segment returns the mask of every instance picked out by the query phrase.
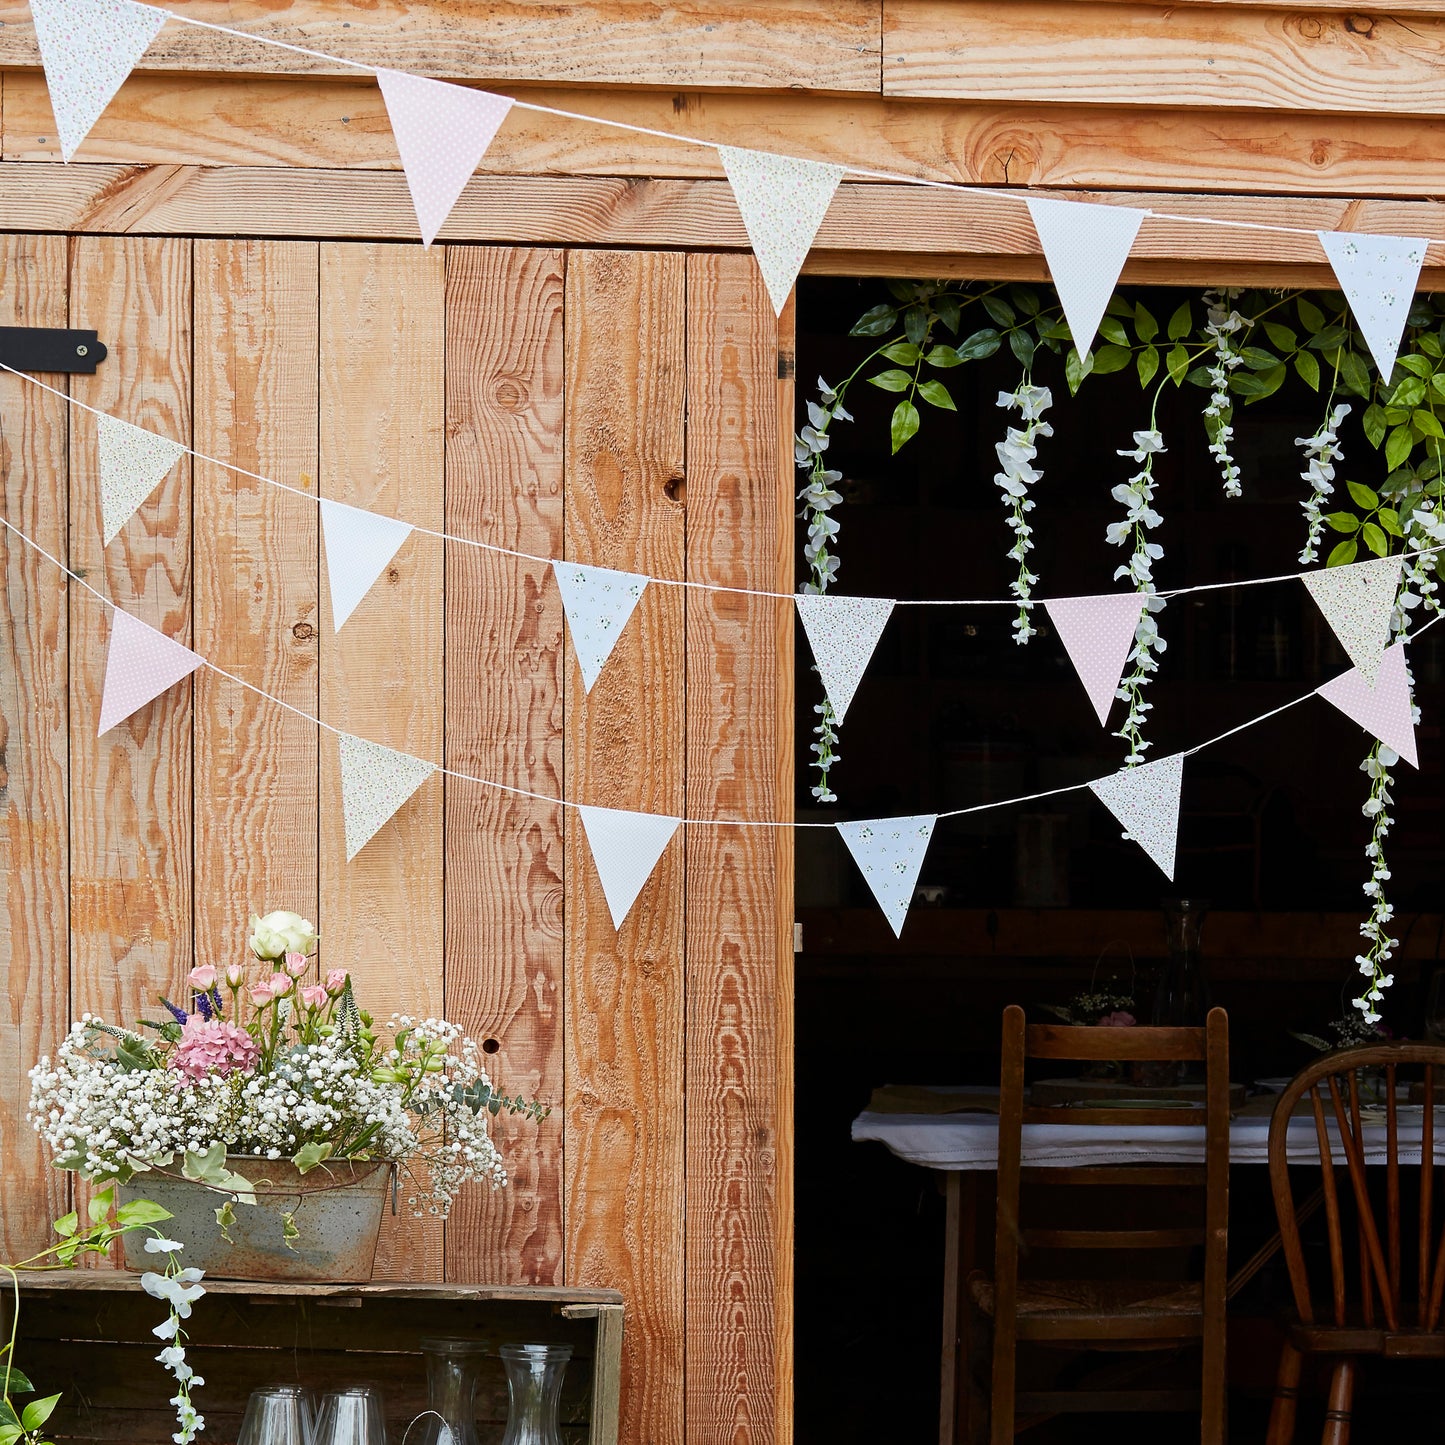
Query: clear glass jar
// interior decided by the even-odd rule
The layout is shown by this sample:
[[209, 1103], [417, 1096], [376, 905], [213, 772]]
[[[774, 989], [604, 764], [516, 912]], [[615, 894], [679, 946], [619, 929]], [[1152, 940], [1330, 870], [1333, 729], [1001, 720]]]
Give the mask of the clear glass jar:
[[428, 1397], [427, 1410], [419, 1420], [419, 1445], [478, 1445], [475, 1422], [478, 1376], [485, 1350], [483, 1343], [469, 1340], [446, 1338], [427, 1338], [420, 1342], [426, 1367]]
[[572, 1355], [571, 1346], [552, 1344], [503, 1344], [499, 1351], [506, 1372], [509, 1396], [509, 1416], [502, 1445], [561, 1445], [559, 1430], [559, 1409], [561, 1388], [566, 1366]]

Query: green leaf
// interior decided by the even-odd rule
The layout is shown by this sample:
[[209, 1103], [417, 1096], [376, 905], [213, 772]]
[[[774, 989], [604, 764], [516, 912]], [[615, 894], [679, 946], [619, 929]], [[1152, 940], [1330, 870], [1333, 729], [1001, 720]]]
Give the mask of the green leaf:
[[[302, 1146], [291, 1159], [300, 1174], [305, 1174], [331, 1156], [334, 1144], [328, 1142], [312, 1142]], [[929, 385], [938, 385], [938, 383], [929, 383]]]
[[1036, 344], [1033, 338], [1028, 332], [1021, 330], [1014, 330], [1009, 333], [1010, 347], [1019, 363], [1026, 368], [1030, 367], [1036, 350]]
[[1122, 370], [1130, 364], [1131, 354], [1127, 347], [1115, 345], [1105, 345], [1092, 354], [1094, 358], [1093, 370], [1096, 374], [1103, 375]]
[[0, 1445], [12, 1445], [21, 1438], [24, 1433], [18, 1422], [16, 1424], [0, 1423]]
[[1330, 553], [1326, 561], [1326, 567], [1332, 567], [1346, 565], [1354, 562], [1358, 554], [1358, 541], [1353, 537], [1339, 543]]
[[921, 346], [928, 334], [928, 314], [921, 306], [911, 306], [903, 314], [905, 334], [908, 340], [916, 346]]
[[960, 365], [965, 359], [956, 349], [951, 346], [940, 344], [931, 348], [924, 358], [926, 363], [937, 368], [950, 368]]
[[1154, 345], [1148, 345], [1138, 355], [1136, 359], [1136, 367], [1141, 387], [1147, 387], [1157, 372], [1160, 362], [1159, 350]]
[[1036, 323], [1036, 330], [1041, 339], [1067, 341], [1072, 340], [1071, 333], [1066, 323], [1060, 318], [1056, 318], [1041, 314]]
[[1398, 512], [1390, 508], [1382, 508], [1377, 515], [1377, 520], [1386, 532], [1396, 537], [1404, 537], [1404, 532]]
[[1411, 423], [1418, 436], [1445, 439], [1445, 430], [1436, 416], [1430, 410], [1418, 409], [1412, 413]]
[[1101, 319], [1098, 328], [1098, 333], [1108, 342], [1123, 346], [1128, 346], [1128, 335], [1125, 327], [1119, 320], [1111, 316], [1106, 316]]
[[1289, 327], [1279, 322], [1266, 320], [1262, 323], [1265, 331], [1273, 345], [1280, 350], [1287, 352], [1295, 350], [1298, 344], [1297, 334]]
[[889, 392], [902, 392], [908, 390], [913, 383], [913, 378], [910, 373], [897, 369], [890, 369], [869, 378], [869, 383]]
[[54, 1231], [63, 1238], [69, 1238], [74, 1235], [78, 1226], [78, 1215], [76, 1211], [72, 1211], [53, 1222]]
[[21, 1414], [21, 1424], [25, 1431], [35, 1431], [49, 1418], [62, 1395], [58, 1393], [35, 1400], [26, 1405]]
[[232, 1200], [227, 1199], [224, 1204], [214, 1210], [214, 1214], [221, 1237], [229, 1244], [235, 1244], [229, 1232], [230, 1227], [235, 1223], [235, 1218]]
[[1249, 398], [1256, 398], [1266, 394], [1266, 383], [1259, 374], [1243, 370], [1233, 372], [1229, 379], [1230, 390], [1236, 394]]
[[1379, 498], [1375, 491], [1363, 484], [1351, 481], [1346, 483], [1349, 494], [1358, 506], [1371, 511], [1379, 505]]
[[992, 328], [984, 328], [974, 332], [956, 348], [961, 361], [971, 361], [985, 359], [998, 351], [1001, 343], [1000, 333]]
[[1188, 370], [1189, 360], [1187, 351], [1182, 345], [1177, 343], [1170, 348], [1166, 356], [1165, 363], [1169, 376], [1176, 386], [1181, 385]]
[[898, 403], [893, 413], [890, 427], [892, 451], [895, 455], [906, 442], [916, 434], [920, 424], [918, 409], [909, 400]]
[[138, 1199], [127, 1202], [118, 1209], [116, 1215], [116, 1224], [123, 1229], [161, 1222], [173, 1218], [171, 1213], [152, 1201], [144, 1199]]
[[1038, 293], [1031, 287], [1020, 284], [1016, 284], [1010, 287], [1010, 295], [1014, 303], [1023, 314], [1030, 317], [1038, 315], [1040, 308], [1040, 301]]
[[901, 366], [912, 366], [916, 364], [921, 354], [919, 347], [910, 341], [900, 341], [892, 344], [882, 350], [881, 355], [885, 358], [896, 363]]
[[1302, 326], [1311, 333], [1317, 332], [1322, 329], [1325, 323], [1324, 313], [1301, 295], [1296, 301], [1296, 309]]
[[293, 1211], [283, 1211], [280, 1216], [283, 1224], [283, 1242], [287, 1248], [294, 1252], [295, 1248], [294, 1241], [300, 1237], [300, 1231], [296, 1225]]
[[1366, 522], [1362, 529], [1362, 536], [1368, 548], [1378, 557], [1385, 557], [1388, 551], [1388, 541], [1383, 530], [1372, 522]]
[[1385, 412], [1380, 405], [1372, 403], [1365, 411], [1362, 420], [1363, 429], [1367, 439], [1372, 446], [1378, 448], [1385, 435], [1387, 424]]
[[1417, 344], [1425, 355], [1435, 360], [1441, 359], [1443, 353], [1440, 340], [1434, 335], [1428, 333], [1419, 337]]
[[989, 317], [999, 326], [1006, 327], [1012, 326], [1016, 320], [1016, 314], [1008, 302], [995, 292], [979, 298]]
[[1401, 465], [1408, 456], [1414, 445], [1413, 431], [1407, 423], [1394, 427], [1388, 435], [1385, 452], [1387, 467], [1392, 470]]
[[1167, 335], [1170, 340], [1175, 341], [1181, 340], [1189, 334], [1193, 326], [1191, 304], [1187, 299], [1175, 310], [1170, 319], [1167, 328]]
[[1413, 374], [1420, 379], [1428, 381], [1434, 369], [1430, 361], [1424, 356], [1417, 354], [1408, 354], [1397, 357], [1396, 365]]
[[1315, 391], [1319, 391], [1320, 381], [1320, 370], [1318, 360], [1310, 351], [1300, 350], [1294, 354], [1294, 366], [1301, 379]]
[[885, 335], [894, 328], [898, 317], [897, 309], [884, 303], [871, 308], [856, 322], [849, 335], [861, 337], [876, 337]]
[[1159, 332], [1158, 322], [1142, 303], [1138, 303], [1135, 307], [1134, 317], [1136, 334], [1141, 342], [1149, 343], [1155, 340]]
[[92, 1223], [99, 1223], [105, 1220], [109, 1215], [114, 1206], [114, 1190], [112, 1185], [93, 1193], [89, 1201], [87, 1208], [89, 1218]]
[[1094, 360], [1092, 353], [1087, 353], [1081, 358], [1077, 348], [1071, 348], [1065, 357], [1065, 371], [1066, 381], [1071, 395], [1076, 395], [1083, 378], [1093, 370]]
[[[8, 1375], [8, 1386], [10, 1394], [17, 1394], [34, 1393], [35, 1387], [28, 1377], [17, 1367], [11, 1366]], [[0, 1377], [4, 1376], [4, 1367], [0, 1365]]]
[[1246, 346], [1240, 350], [1239, 354], [1244, 364], [1252, 370], [1258, 372], [1268, 370], [1279, 363], [1279, 358], [1271, 352], [1260, 347]]
[[1311, 348], [1322, 352], [1337, 351], [1349, 338], [1349, 332], [1341, 325], [1330, 325], [1310, 336], [1304, 343]]
[[951, 396], [947, 389], [941, 382], [934, 380], [922, 382], [918, 388], [918, 393], [926, 401], [938, 408], [954, 411], [957, 409]]
[[15, 1413], [10, 1403], [0, 1397], [0, 1426], [19, 1428], [19, 1418]]
[[917, 296], [917, 288], [915, 284], [894, 279], [890, 279], [884, 282], [889, 292], [897, 301], [907, 304], [914, 302]]
[[1395, 407], [1412, 408], [1419, 406], [1425, 399], [1426, 385], [1420, 378], [1407, 375], [1393, 389], [1388, 398], [1389, 404]]
[[1287, 376], [1288, 370], [1285, 362], [1277, 361], [1272, 369], [1256, 373], [1256, 379], [1261, 385], [1261, 389], [1248, 400], [1252, 403], [1277, 392]]
[[1360, 523], [1358, 518], [1353, 513], [1341, 511], [1323, 515], [1323, 520], [1334, 531], [1352, 535], [1359, 529]]
[[961, 318], [961, 303], [957, 297], [949, 294], [941, 294], [935, 298], [933, 303], [935, 311], [945, 328], [953, 335], [957, 334]]

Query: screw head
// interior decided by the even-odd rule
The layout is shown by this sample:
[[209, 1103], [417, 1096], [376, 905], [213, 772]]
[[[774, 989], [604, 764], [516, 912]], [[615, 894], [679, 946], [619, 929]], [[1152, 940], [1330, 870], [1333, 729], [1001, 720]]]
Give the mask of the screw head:
[[81, 344], [76, 347], [76, 354], [81, 357], [88, 355], [88, 346], [84, 344]]

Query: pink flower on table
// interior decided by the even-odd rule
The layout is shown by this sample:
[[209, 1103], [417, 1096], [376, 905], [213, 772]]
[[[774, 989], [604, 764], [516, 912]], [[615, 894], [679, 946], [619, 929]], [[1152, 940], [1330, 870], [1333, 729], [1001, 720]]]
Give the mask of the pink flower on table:
[[1107, 1014], [1099, 1019], [1098, 1026], [1103, 1027], [1131, 1027], [1137, 1024], [1135, 1016], [1126, 1011], [1120, 1010]]
[[287, 952], [284, 961], [285, 972], [293, 979], [299, 979], [306, 973], [309, 966], [309, 960], [304, 954], [297, 952]]
[[348, 971], [344, 969], [332, 969], [327, 974], [325, 980], [325, 988], [327, 993], [332, 996], [338, 996], [343, 992], [348, 976]]
[[270, 981], [263, 981], [252, 986], [250, 992], [251, 1001], [258, 1007], [263, 1007], [273, 1001], [273, 996]]
[[209, 991], [215, 984], [217, 979], [217, 969], [211, 964], [194, 967], [187, 976], [187, 982], [194, 989], [201, 992]]
[[183, 1027], [181, 1038], [166, 1058], [166, 1065], [194, 1082], [213, 1074], [222, 1078], [234, 1072], [251, 1073], [260, 1054], [256, 1043], [245, 1030], [231, 1023], [219, 1021], [206, 1022], [192, 1016]]
[[318, 1009], [324, 1006], [328, 998], [327, 990], [321, 985], [312, 985], [301, 990], [301, 999], [308, 1008]]
[[268, 986], [273, 997], [278, 999], [284, 997], [290, 993], [294, 986], [294, 980], [287, 973], [277, 972], [270, 978]]
[[238, 963], [231, 963], [226, 968], [224, 976], [226, 984], [233, 989], [238, 989], [242, 986], [245, 976], [244, 966]]

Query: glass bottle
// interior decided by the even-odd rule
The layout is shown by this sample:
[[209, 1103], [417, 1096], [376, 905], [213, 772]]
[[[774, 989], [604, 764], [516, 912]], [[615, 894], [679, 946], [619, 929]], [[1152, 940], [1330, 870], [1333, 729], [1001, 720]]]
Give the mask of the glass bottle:
[[428, 1394], [427, 1412], [421, 1417], [420, 1445], [479, 1445], [475, 1428], [475, 1400], [479, 1369], [486, 1349], [481, 1343], [464, 1339], [428, 1338], [420, 1342], [426, 1366]]
[[[1202, 926], [1207, 912], [1207, 904], [1197, 899], [1165, 900], [1163, 907], [1166, 929], [1167, 957], [1158, 982], [1150, 1018], [1151, 1025], [1163, 1027], [1203, 1027], [1210, 1007], [1208, 985], [1201, 945]], [[1156, 1086], [1203, 1080], [1202, 1065], [1158, 1062], [1144, 1065], [1145, 1083]]]
[[566, 1365], [572, 1354], [571, 1346], [552, 1344], [503, 1344], [499, 1351], [506, 1372], [509, 1397], [509, 1415], [502, 1445], [561, 1445], [558, 1420], [561, 1388]]

